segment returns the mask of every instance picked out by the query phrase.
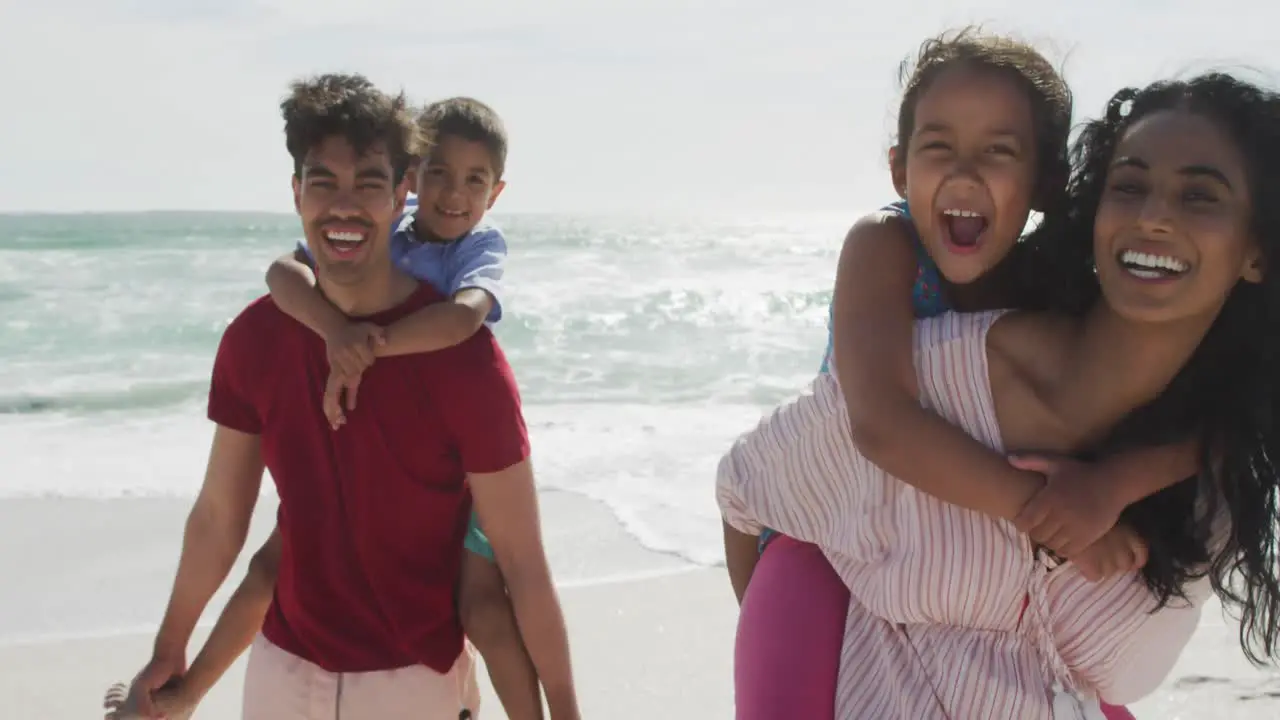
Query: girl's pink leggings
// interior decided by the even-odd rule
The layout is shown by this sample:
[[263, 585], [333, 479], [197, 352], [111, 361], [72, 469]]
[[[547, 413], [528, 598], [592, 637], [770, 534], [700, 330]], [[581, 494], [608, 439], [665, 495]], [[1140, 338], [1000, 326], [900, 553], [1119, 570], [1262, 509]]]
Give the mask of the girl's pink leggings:
[[[808, 720], [834, 720], [834, 702], [844, 626], [851, 594], [817, 547], [779, 534], [767, 547], [755, 569], [741, 606], [735, 649], [735, 699], [737, 720], [778, 720], [782, 718], [804, 718]], [[1103, 714], [1110, 720], [1134, 720], [1134, 716], [1122, 707], [1103, 705]]]

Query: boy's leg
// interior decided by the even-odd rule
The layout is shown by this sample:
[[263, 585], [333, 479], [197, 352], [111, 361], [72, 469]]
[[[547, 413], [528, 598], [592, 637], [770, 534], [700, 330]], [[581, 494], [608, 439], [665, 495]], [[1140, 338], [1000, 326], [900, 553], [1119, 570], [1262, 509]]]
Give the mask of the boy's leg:
[[523, 642], [506, 589], [505, 583], [493, 557], [491, 550], [473, 515], [465, 543], [458, 597], [460, 618], [465, 632], [484, 660], [491, 682], [510, 720], [543, 720], [540, 686], [536, 671]]

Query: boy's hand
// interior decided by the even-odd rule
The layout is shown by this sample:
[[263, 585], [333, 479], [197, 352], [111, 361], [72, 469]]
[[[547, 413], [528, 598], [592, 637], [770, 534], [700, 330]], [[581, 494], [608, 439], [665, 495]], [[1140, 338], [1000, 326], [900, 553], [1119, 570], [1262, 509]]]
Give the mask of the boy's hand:
[[349, 376], [336, 369], [332, 369], [327, 382], [322, 404], [324, 413], [332, 429], [336, 430], [345, 424], [345, 417], [344, 404], [347, 411], [354, 410], [361, 377], [359, 374]]
[[1117, 479], [1101, 465], [1080, 462], [1069, 458], [1038, 455], [1019, 455], [1010, 457], [1010, 463], [1020, 469], [1045, 474], [1047, 485], [1031, 499], [1013, 521], [1018, 529], [1064, 558], [1073, 559], [1096, 542], [1115, 526], [1124, 507], [1117, 491]]
[[137, 706], [137, 695], [131, 692], [131, 687], [123, 683], [116, 683], [109, 687], [103, 700], [104, 720], [133, 720], [144, 717], [140, 712]]
[[1085, 579], [1094, 582], [1118, 575], [1141, 569], [1146, 563], [1148, 556], [1148, 549], [1146, 544], [1138, 534], [1126, 525], [1119, 524], [1071, 560]]
[[326, 344], [326, 352], [331, 371], [337, 370], [348, 376], [358, 376], [375, 362], [374, 348], [385, 343], [385, 329], [372, 323], [348, 323], [339, 330], [324, 337]]

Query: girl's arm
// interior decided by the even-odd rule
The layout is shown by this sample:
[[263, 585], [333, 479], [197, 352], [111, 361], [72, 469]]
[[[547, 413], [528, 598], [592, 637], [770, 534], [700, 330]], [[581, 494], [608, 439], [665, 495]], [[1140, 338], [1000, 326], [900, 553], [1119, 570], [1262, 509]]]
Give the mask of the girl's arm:
[[834, 361], [832, 365], [848, 408], [850, 427], [855, 445], [866, 458], [902, 481], [946, 502], [1011, 521], [1044, 483], [1039, 474], [1015, 469], [1000, 455], [920, 405], [913, 356], [914, 314], [911, 295], [917, 272], [917, 258], [903, 218], [879, 213], [860, 220], [848, 233], [839, 262], [833, 302]]
[[266, 283], [272, 298], [280, 309], [327, 340], [343, 330], [349, 323], [348, 318], [327, 301], [317, 290], [312, 261], [301, 245], [294, 253], [277, 258], [271, 265], [266, 274]]
[[1117, 501], [1121, 509], [1172, 486], [1197, 474], [1199, 470], [1200, 444], [1194, 440], [1188, 440], [1181, 443], [1154, 447], [1138, 448], [1116, 454], [1102, 461], [1114, 475], [1117, 492]]
[[1199, 442], [1189, 441], [1155, 447], [1136, 448], [1108, 456], [1095, 463], [1064, 462], [1060, 459], [1046, 456], [1024, 455], [1010, 459], [1015, 466], [1044, 474], [1048, 479], [1047, 485], [1031, 499], [1015, 519], [1018, 528], [1064, 557], [1073, 558], [1092, 546], [1104, 533], [1114, 527], [1125, 507], [1197, 474], [1200, 449]]

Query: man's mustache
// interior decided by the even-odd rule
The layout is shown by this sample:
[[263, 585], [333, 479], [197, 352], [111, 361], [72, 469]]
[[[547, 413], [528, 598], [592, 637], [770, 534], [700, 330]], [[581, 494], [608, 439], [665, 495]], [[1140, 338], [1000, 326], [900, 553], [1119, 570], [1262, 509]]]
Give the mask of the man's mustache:
[[372, 222], [361, 218], [341, 218], [334, 216], [329, 216], [316, 222], [317, 227], [335, 223], [351, 225], [357, 225], [371, 229], [373, 226]]

